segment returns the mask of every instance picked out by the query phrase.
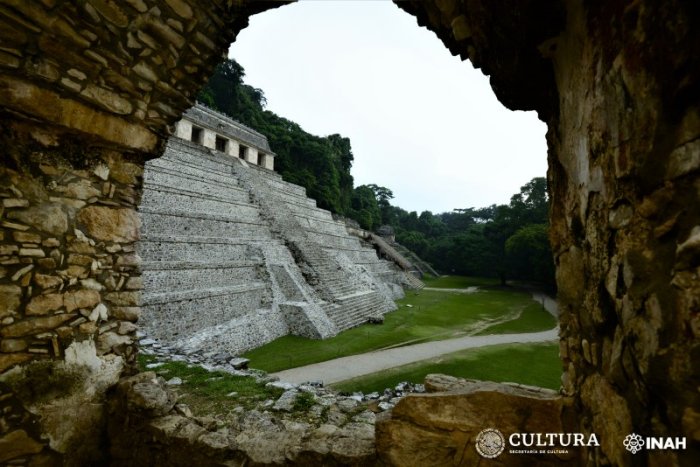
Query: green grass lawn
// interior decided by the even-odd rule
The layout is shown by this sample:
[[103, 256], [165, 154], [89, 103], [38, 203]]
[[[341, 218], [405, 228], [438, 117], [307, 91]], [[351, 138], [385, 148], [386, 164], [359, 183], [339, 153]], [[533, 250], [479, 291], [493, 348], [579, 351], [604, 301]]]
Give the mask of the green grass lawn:
[[501, 284], [497, 278], [485, 278], [461, 276], [453, 276], [445, 275], [447, 276], [425, 278], [423, 281], [427, 287], [446, 288], [465, 288], [475, 286], [493, 286]]
[[524, 309], [519, 318], [490, 326], [483, 330], [477, 333], [477, 335], [508, 334], [519, 333], [536, 332], [551, 329], [557, 325], [557, 320], [538, 303], [533, 300]]
[[[433, 291], [409, 291], [404, 299], [397, 301], [399, 309], [386, 315], [382, 325], [363, 325], [344, 332], [330, 339], [316, 340], [292, 336], [283, 337], [243, 355], [251, 360], [250, 367], [272, 372], [389, 347], [450, 338], [470, 334], [484, 333], [491, 334], [495, 333], [483, 329], [485, 322], [502, 320], [504, 316], [517, 314], [518, 310], [523, 310], [522, 316], [507, 327], [508, 331], [500, 330], [496, 332], [527, 332], [551, 329], [555, 321], [526, 293], [507, 289], [490, 289], [468, 294]], [[448, 288], [474, 286], [473, 280], [458, 280], [454, 278], [441, 278]]]
[[377, 373], [349, 380], [331, 385], [334, 389], [348, 392], [361, 391], [365, 393], [383, 390], [404, 381], [422, 383], [426, 375], [432, 373], [441, 373], [459, 377], [500, 382], [512, 382], [554, 389], [558, 389], [560, 385], [561, 363], [558, 354], [559, 348], [558, 344], [544, 343], [542, 344], [515, 344], [492, 346], [479, 349], [472, 349], [449, 354], [433, 359], [390, 369]]

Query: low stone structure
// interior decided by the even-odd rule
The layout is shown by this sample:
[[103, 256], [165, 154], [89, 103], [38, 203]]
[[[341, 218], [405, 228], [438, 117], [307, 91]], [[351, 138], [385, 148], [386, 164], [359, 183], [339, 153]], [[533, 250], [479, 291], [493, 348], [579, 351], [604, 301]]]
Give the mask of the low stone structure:
[[[284, 382], [259, 370], [237, 370], [237, 361], [222, 360], [203, 365], [207, 369], [249, 379], [246, 384], [258, 386], [258, 397], [231, 392], [220, 401], [222, 409], [214, 413], [205, 415], [195, 407], [188, 407], [184, 402], [192, 390], [183, 379], [172, 377], [163, 362], [188, 358], [181, 354], [175, 354], [165, 346], [142, 343], [141, 351], [153, 356], [155, 361], [146, 365], [151, 371], [120, 380], [110, 402], [110, 418], [108, 426], [111, 433], [110, 457], [112, 466], [147, 465], [151, 466], [278, 465], [368, 466], [379, 465], [375, 445], [375, 421], [409, 394], [426, 392], [423, 385], [404, 382], [380, 392], [340, 394], [317, 383], [295, 384]], [[218, 379], [222, 376], [218, 373], [211, 379]], [[270, 391], [261, 392], [262, 386]]]
[[[109, 433], [113, 442], [110, 448], [111, 467], [142, 465], [157, 467], [222, 466], [306, 466], [310, 465], [364, 467], [378, 465], [374, 437], [375, 414], [363, 403], [353, 398], [339, 396], [328, 390], [306, 386], [287, 390], [277, 401], [264, 401], [259, 408], [247, 410], [234, 410], [227, 414], [218, 414], [214, 417], [194, 417], [187, 406], [176, 403], [176, 396], [160, 377], [149, 371], [138, 375], [122, 379], [117, 386], [110, 405]], [[314, 405], [305, 413], [290, 413], [297, 395], [305, 393]]]
[[274, 170], [274, 160], [275, 154], [271, 151], [266, 137], [254, 130], [229, 117], [199, 104], [185, 111], [182, 119], [175, 124], [175, 137], [191, 141], [231, 156], [240, 158], [249, 163], [257, 165], [270, 170]]
[[266, 138], [205, 107], [197, 106], [185, 113], [185, 119], [178, 123], [176, 135], [192, 135], [192, 128], [209, 128], [216, 120], [219, 134], [237, 135], [238, 139], [216, 148], [205, 143], [214, 137], [205, 135], [203, 145], [177, 137], [170, 138], [163, 157], [146, 163], [143, 198], [139, 209], [142, 220], [142, 237], [137, 249], [143, 261], [143, 327], [150, 336], [188, 351], [216, 348], [235, 354], [256, 347], [287, 334], [316, 338], [324, 338], [371, 320], [381, 319], [381, 315], [396, 308], [392, 300], [403, 296], [402, 286], [416, 283], [392, 263], [378, 258], [375, 250], [347, 232], [344, 222], [334, 220], [330, 212], [317, 208], [315, 201], [306, 197], [304, 188], [286, 182], [277, 174], [230, 153], [229, 146], [255, 143], [260, 151], [269, 147]]

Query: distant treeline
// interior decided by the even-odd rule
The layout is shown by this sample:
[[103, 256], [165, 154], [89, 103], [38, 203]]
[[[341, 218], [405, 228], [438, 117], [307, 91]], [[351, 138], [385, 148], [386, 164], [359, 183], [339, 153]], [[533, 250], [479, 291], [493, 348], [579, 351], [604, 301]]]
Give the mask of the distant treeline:
[[355, 220], [365, 229], [375, 230], [382, 225], [390, 225], [395, 229], [398, 241], [414, 251], [440, 271], [446, 273], [516, 279], [538, 282], [553, 287], [554, 271], [547, 235], [548, 201], [545, 178], [535, 178], [511, 198], [510, 204], [480, 208], [457, 209], [450, 213], [434, 214], [428, 211], [417, 214], [391, 205], [392, 193], [390, 189], [375, 185], [363, 185], [355, 187], [350, 172], [353, 160], [350, 140], [338, 134], [321, 137], [306, 132], [298, 124], [265, 109], [266, 101], [262, 90], [243, 83], [244, 68], [234, 60], [227, 59], [217, 67], [214, 74], [198, 96], [199, 100], [266, 135], [272, 149], [276, 154], [275, 168], [287, 181], [303, 186], [320, 207]]
[[521, 188], [520, 192], [512, 196], [509, 204], [478, 208], [457, 209], [452, 212], [433, 214], [428, 210], [419, 214], [379, 202], [383, 222], [394, 227], [398, 242], [415, 252], [441, 272], [461, 275], [499, 277], [504, 284], [506, 280], [513, 279], [539, 283], [551, 290], [555, 288], [553, 259], [548, 238], [548, 218], [549, 202], [545, 177], [538, 177], [533, 179]]

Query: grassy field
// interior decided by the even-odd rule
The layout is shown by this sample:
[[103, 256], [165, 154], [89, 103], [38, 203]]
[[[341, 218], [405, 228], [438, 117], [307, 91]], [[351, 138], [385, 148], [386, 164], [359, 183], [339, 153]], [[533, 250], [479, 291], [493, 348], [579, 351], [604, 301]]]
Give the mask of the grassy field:
[[478, 349], [472, 349], [442, 356], [438, 358], [386, 370], [379, 373], [353, 379], [332, 385], [334, 389], [348, 392], [361, 391], [366, 393], [383, 390], [404, 381], [422, 383], [426, 375], [432, 373], [441, 373], [459, 377], [500, 382], [512, 382], [554, 389], [558, 389], [560, 385], [561, 363], [558, 354], [559, 348], [558, 344], [544, 343], [542, 344], [515, 344], [494, 346]]
[[[251, 360], [250, 367], [272, 372], [384, 348], [483, 333], [490, 334], [505, 332], [527, 332], [551, 329], [555, 324], [551, 316], [526, 293], [507, 289], [492, 288], [468, 294], [433, 291], [409, 291], [404, 299], [397, 301], [399, 309], [386, 315], [382, 325], [364, 325], [348, 330], [333, 338], [322, 340], [315, 340], [292, 336], [283, 337], [243, 355]], [[488, 280], [453, 277], [442, 277], [429, 284], [447, 288], [461, 288], [477, 285], [492, 285]], [[507, 318], [514, 321], [499, 324]]]
[[240, 405], [247, 408], [252, 408], [261, 400], [278, 398], [284, 390], [257, 383], [254, 378], [230, 375], [224, 372], [210, 372], [200, 367], [181, 362], [168, 362], [149, 370], [146, 365], [155, 361], [155, 357], [146, 355], [139, 355], [139, 364], [142, 371], [154, 371], [167, 380], [177, 376], [183, 380], [183, 385], [171, 387], [177, 389], [180, 397], [178, 401], [187, 404], [196, 414], [223, 413]]
[[[404, 299], [397, 301], [399, 309], [386, 315], [384, 325], [365, 325], [346, 331], [331, 339], [315, 340], [291, 336], [284, 337], [246, 354], [251, 360], [251, 367], [271, 372], [379, 349], [468, 335], [534, 332], [550, 329], [556, 325], [556, 320], [525, 292], [498, 285], [498, 280], [450, 276], [426, 280], [427, 287], [454, 288], [481, 287], [475, 293], [458, 293], [443, 291], [409, 291]], [[422, 382], [427, 373], [443, 373], [461, 377], [504, 382], [508, 381], [556, 389], [559, 385], [560, 369], [557, 344], [514, 344], [467, 350], [365, 376], [333, 385], [337, 390], [371, 392], [394, 386], [401, 381]], [[152, 369], [167, 379], [178, 376], [184, 383], [177, 387], [182, 400], [200, 414], [225, 412], [237, 406], [252, 407], [260, 400], [279, 397], [281, 390], [256, 383], [254, 379], [238, 377], [218, 372], [209, 372], [198, 367], [179, 362], [169, 362]], [[143, 370], [154, 358], [142, 355], [138, 358]]]
[[482, 287], [487, 286], [494, 286], [499, 284], [499, 280], [495, 278], [485, 278], [461, 276], [442, 276], [437, 278], [433, 277], [426, 279], [423, 281], [427, 287], [444, 288], [466, 288], [474, 286], [478, 286]]
[[536, 332], [551, 329], [557, 325], [557, 320], [538, 303], [533, 300], [523, 310], [521, 316], [515, 319], [492, 325], [478, 332], [477, 335], [504, 334], [523, 333]]

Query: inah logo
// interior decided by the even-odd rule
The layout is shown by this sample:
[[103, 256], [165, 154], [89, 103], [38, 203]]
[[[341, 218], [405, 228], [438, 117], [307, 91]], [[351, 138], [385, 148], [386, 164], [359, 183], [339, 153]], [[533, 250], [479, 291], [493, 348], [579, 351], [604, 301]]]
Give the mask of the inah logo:
[[488, 428], [481, 431], [476, 437], [476, 443], [475, 447], [477, 452], [484, 458], [494, 458], [500, 455], [505, 448], [505, 439], [502, 433], [498, 430], [494, 428]]
[[644, 438], [637, 434], [633, 433], [628, 435], [627, 435], [623, 441], [625, 448], [633, 454], [635, 454], [643, 449], [650, 450], [655, 450], [660, 449], [665, 450], [669, 449], [674, 450], [686, 449], [686, 437], [648, 437]]
[[635, 454], [642, 449], [644, 445], [644, 441], [642, 437], [637, 434], [633, 433], [626, 436], [623, 442], [625, 448], [633, 454]]

